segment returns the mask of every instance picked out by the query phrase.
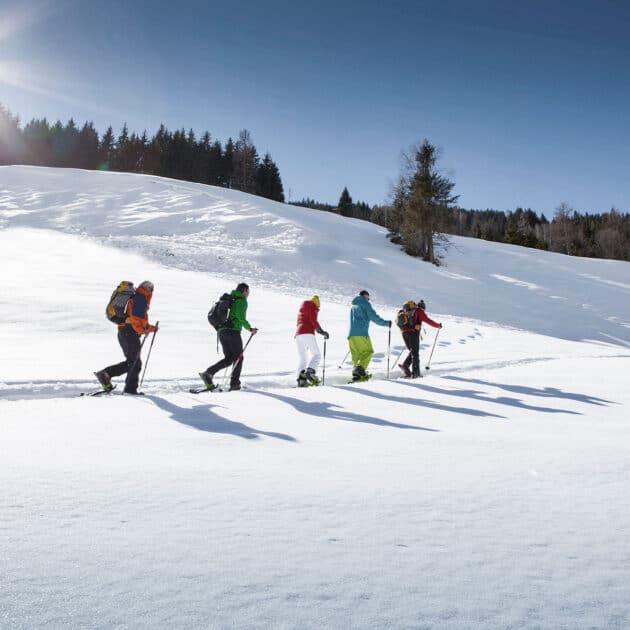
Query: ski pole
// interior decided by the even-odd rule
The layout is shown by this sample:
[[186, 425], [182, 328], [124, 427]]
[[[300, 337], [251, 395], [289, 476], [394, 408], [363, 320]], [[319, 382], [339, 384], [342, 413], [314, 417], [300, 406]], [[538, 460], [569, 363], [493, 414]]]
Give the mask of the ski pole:
[[323, 357], [322, 378], [322, 387], [325, 383], [325, 376], [326, 358], [326, 354], [327, 340], [328, 339], [324, 338], [323, 351]]
[[233, 362], [232, 367], [231, 374], [234, 370], [238, 363], [242, 361], [245, 352], [254, 335], [254, 333], [250, 333], [250, 335], [246, 343], [241, 352], [235, 361]]
[[388, 346], [387, 367], [387, 380], [389, 380], [390, 367], [390, 363], [391, 337], [391, 323], [390, 321], [388, 332]]
[[393, 367], [395, 367], [399, 362], [406, 348], [404, 347], [403, 347], [400, 352], [395, 362], [392, 366]]
[[[159, 321], [155, 323], [155, 327], [147, 356], [144, 367], [143, 373], [140, 382], [139, 386], [141, 389], [144, 378], [148, 364], [152, 349], [156, 334], [158, 330], [159, 325]], [[144, 343], [144, 339], [143, 341], [142, 343]], [[146, 341], [146, 335], [145, 338]]]
[[434, 341], [432, 349], [430, 355], [429, 360], [426, 366], [426, 370], [430, 370], [430, 366], [429, 366], [436, 344], [439, 333], [441, 329], [440, 327], [437, 331]]
[[135, 359], [128, 371], [129, 372], [133, 371], [134, 368], [140, 358], [143, 347], [144, 344], [148, 335], [144, 335], [142, 340], [140, 344], [140, 347], [137, 354]]
[[221, 389], [225, 388], [227, 385], [229, 375], [228, 372], [229, 366], [225, 368], [222, 379]]
[[340, 370], [346, 361], [350, 353], [350, 350], [348, 350], [348, 351], [341, 363], [338, 367]]

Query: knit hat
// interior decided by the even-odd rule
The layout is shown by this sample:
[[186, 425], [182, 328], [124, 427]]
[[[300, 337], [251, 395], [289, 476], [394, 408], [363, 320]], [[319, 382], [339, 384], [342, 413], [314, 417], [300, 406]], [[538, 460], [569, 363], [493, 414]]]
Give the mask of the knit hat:
[[320, 299], [318, 295], [313, 295], [311, 299], [311, 301], [315, 304], [318, 309], [320, 308]]
[[145, 280], [140, 284], [138, 288], [141, 288], [146, 290], [152, 293], [154, 289], [154, 285], [151, 281]]

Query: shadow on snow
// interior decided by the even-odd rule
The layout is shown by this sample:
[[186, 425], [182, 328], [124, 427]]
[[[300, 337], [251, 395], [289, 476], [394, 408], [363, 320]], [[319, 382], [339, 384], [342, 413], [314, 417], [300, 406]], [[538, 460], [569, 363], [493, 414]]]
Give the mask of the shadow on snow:
[[[430, 409], [480, 417], [488, 417], [492, 418], [505, 419], [505, 416], [465, 407], [457, 407], [441, 404], [417, 397], [414, 398], [382, 394], [373, 390], [358, 387], [348, 386], [342, 386], [338, 388], [356, 393], [390, 402], [426, 407]], [[412, 383], [396, 381], [399, 384], [412, 387], [418, 390], [421, 385]], [[442, 391], [435, 388], [433, 388], [437, 391]], [[447, 393], [446, 389], [443, 393]]]
[[195, 405], [191, 408], [181, 407], [162, 398], [154, 395], [146, 395], [145, 399], [151, 400], [156, 406], [170, 414], [171, 418], [180, 423], [199, 430], [213, 433], [234, 435], [246, 439], [256, 439], [263, 436], [294, 442], [298, 441], [294, 437], [283, 433], [263, 431], [250, 427], [243, 423], [228, 420], [211, 411], [212, 404]]
[[[492, 382], [479, 379], [466, 378], [455, 376], [442, 376], [443, 379], [470, 383], [502, 389], [511, 392], [525, 395], [549, 398], [566, 399], [587, 404], [591, 404], [599, 406], [605, 406], [609, 404], [616, 404], [611, 401], [579, 393], [568, 392], [564, 392], [556, 388], [549, 387], [541, 388], [519, 385], [512, 385]], [[501, 402], [514, 399], [508, 399], [498, 398], [497, 401]], [[525, 406], [525, 407], [537, 410], [541, 410], [541, 408]], [[547, 409], [542, 408], [543, 411]]]
[[[436, 429], [392, 422], [383, 419], [350, 412], [339, 406], [328, 402], [311, 402], [296, 398], [266, 391], [257, 391], [256, 394], [269, 397], [278, 400], [294, 407], [298, 412], [322, 418], [371, 424], [379, 426], [403, 429], [428, 431], [431, 432], [440, 432]], [[353, 389], [350, 391], [357, 391]]]

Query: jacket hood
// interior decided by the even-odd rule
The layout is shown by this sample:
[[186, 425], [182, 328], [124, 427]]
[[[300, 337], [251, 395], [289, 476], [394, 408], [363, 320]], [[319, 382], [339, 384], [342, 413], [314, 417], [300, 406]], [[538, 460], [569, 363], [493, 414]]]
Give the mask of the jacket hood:
[[352, 300], [352, 304], [355, 305], [363, 304], [364, 303], [368, 301], [363, 296], [359, 295], [358, 295]]

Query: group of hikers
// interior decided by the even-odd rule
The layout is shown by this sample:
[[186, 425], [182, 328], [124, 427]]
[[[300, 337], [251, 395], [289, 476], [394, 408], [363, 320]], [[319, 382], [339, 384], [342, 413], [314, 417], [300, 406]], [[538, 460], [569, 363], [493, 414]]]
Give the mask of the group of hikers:
[[[122, 282], [108, 306], [108, 318], [118, 324], [118, 340], [126, 359], [94, 373], [105, 392], [114, 388], [111, 378], [126, 374], [124, 393], [138, 396], [139, 377], [142, 366], [140, 336], [157, 332], [157, 325], [149, 324], [148, 313], [155, 285], [149, 281], [143, 281], [134, 291], [132, 283]], [[243, 329], [250, 331], [250, 338], [259, 331], [247, 321], [247, 302], [250, 292], [249, 285], [242, 281], [230, 294], [224, 294], [227, 302], [224, 321], [216, 326], [224, 357], [199, 374], [206, 388], [211, 391], [218, 387], [213, 379], [218, 372], [231, 366], [230, 391], [241, 390], [240, 376], [242, 371], [244, 350], [241, 333]], [[317, 294], [302, 303], [298, 311], [295, 338], [298, 356], [297, 387], [317, 386], [322, 382], [317, 375], [321, 354], [315, 334], [319, 334], [327, 341], [330, 336], [319, 323], [320, 298]], [[348, 337], [349, 351], [352, 361], [352, 382], [367, 381], [372, 376], [367, 370], [374, 352], [369, 333], [370, 322], [391, 329], [392, 321], [381, 318], [371, 305], [369, 291], [363, 290], [352, 300]], [[419, 354], [421, 323], [440, 329], [443, 325], [427, 317], [425, 300], [408, 300], [398, 313], [396, 321], [409, 354], [399, 366], [406, 378], [421, 378]], [[118, 318], [109, 315], [115, 312], [112, 306], [116, 297], [121, 305]]]

